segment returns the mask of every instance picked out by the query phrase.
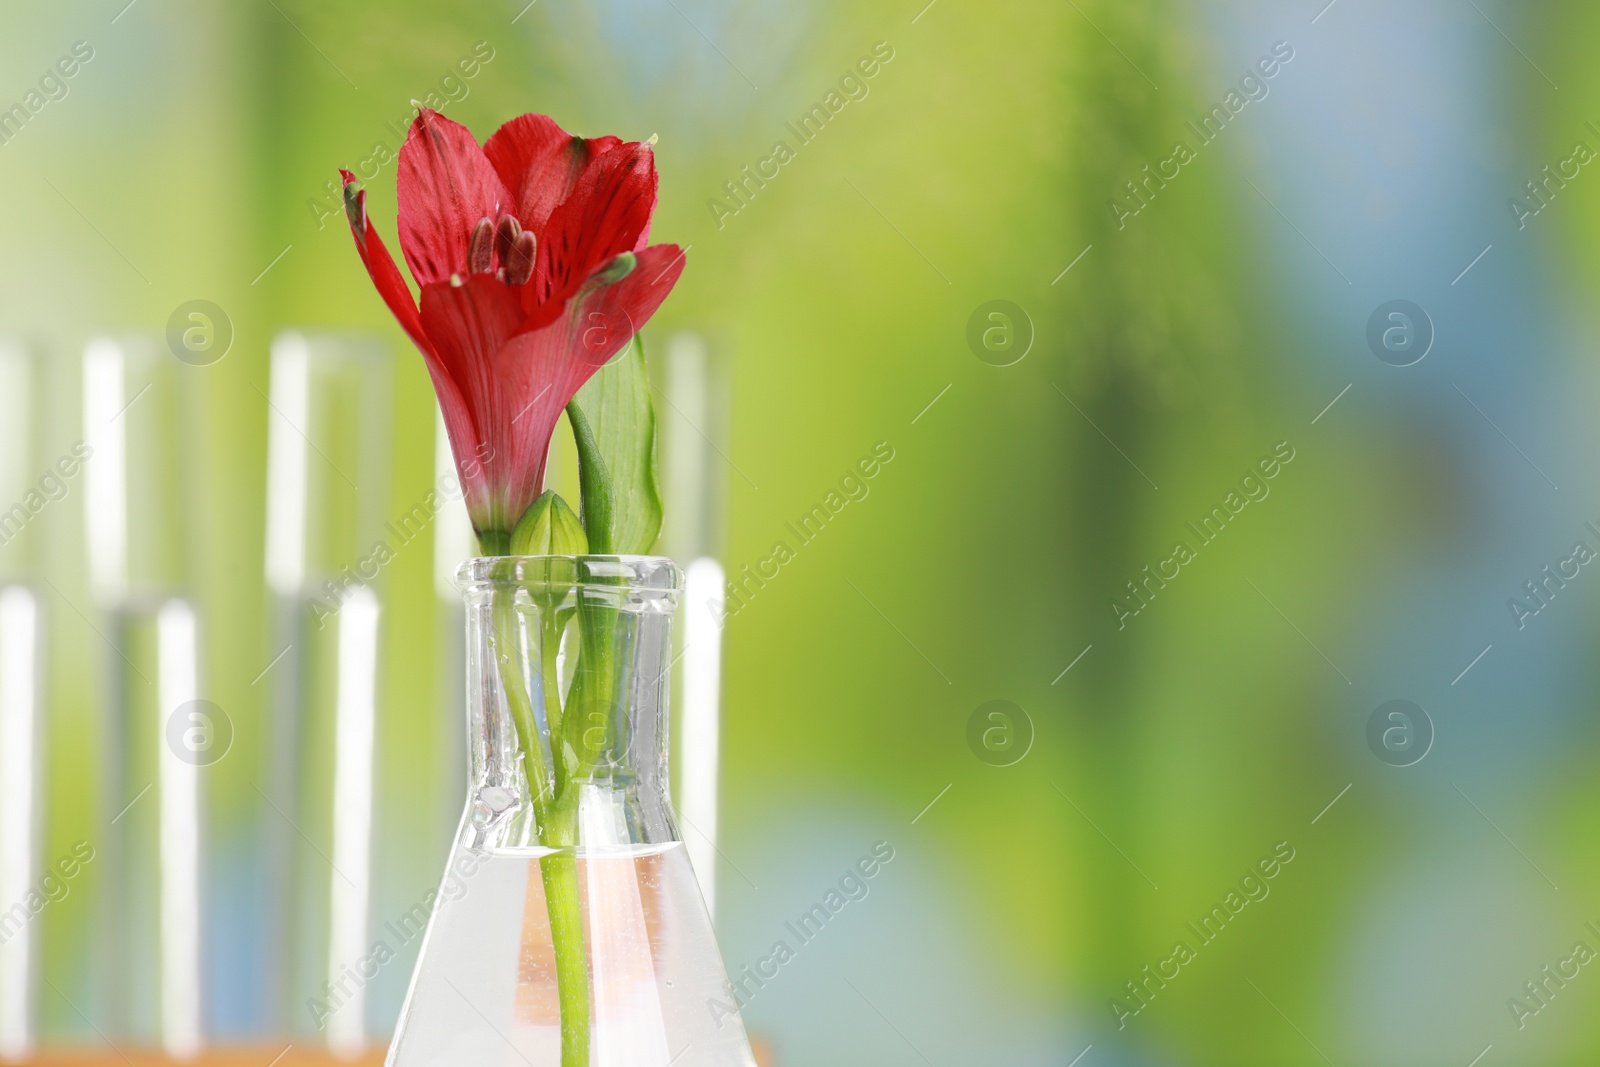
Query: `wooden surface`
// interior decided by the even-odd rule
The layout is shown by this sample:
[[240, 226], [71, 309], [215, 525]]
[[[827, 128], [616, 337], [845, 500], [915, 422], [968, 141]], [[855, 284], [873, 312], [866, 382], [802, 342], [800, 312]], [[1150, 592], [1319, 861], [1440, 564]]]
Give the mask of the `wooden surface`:
[[[290, 1046], [274, 1048], [263, 1046], [212, 1051], [195, 1060], [184, 1062], [186, 1067], [321, 1067], [381, 1067], [387, 1049], [380, 1047], [355, 1060], [342, 1060], [321, 1049]], [[125, 1048], [119, 1051], [87, 1049], [41, 1051], [36, 1057], [24, 1062], [32, 1067], [172, 1067], [177, 1063], [158, 1053]], [[769, 1051], [756, 1042], [757, 1061], [763, 1067], [777, 1067]]]

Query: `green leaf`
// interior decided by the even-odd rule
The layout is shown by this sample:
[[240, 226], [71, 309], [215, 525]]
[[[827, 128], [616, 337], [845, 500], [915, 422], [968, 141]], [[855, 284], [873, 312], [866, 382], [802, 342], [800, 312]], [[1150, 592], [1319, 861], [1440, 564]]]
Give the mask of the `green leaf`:
[[583, 522], [591, 554], [643, 554], [652, 550], [664, 517], [657, 470], [656, 424], [645, 352], [637, 334], [614, 360], [591, 378], [566, 408], [577, 442]]
[[511, 535], [510, 553], [517, 556], [574, 556], [587, 554], [588, 549], [585, 532], [577, 516], [563, 499], [553, 491], [547, 490], [527, 509]]

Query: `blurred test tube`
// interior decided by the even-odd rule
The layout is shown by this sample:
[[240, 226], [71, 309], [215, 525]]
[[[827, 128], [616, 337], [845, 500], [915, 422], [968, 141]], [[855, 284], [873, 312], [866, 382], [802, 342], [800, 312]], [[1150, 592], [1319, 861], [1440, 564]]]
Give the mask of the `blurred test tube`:
[[34, 576], [36, 528], [32, 520], [37, 511], [28, 502], [28, 493], [36, 492], [35, 506], [41, 510], [46, 502], [36, 494], [44, 463], [38, 446], [37, 419], [43, 400], [40, 362], [24, 344], [0, 337], [0, 582], [28, 581]]
[[158, 1043], [174, 1058], [193, 1058], [201, 1049], [203, 1031], [201, 956], [202, 902], [202, 801], [199, 771], [218, 725], [211, 715], [197, 716], [199, 646], [195, 607], [184, 595], [188, 589], [195, 513], [190, 487], [192, 395], [180, 375], [180, 365], [157, 338], [103, 336], [88, 343], [83, 362], [84, 438], [93, 461], [84, 463], [86, 538], [91, 593], [110, 621], [109, 697], [106, 846], [111, 868], [104, 932], [112, 965], [105, 969], [113, 1032], [137, 1042]]
[[[339, 618], [337, 673], [334, 716], [333, 845], [330, 860], [327, 971], [331, 990], [363, 978], [361, 960], [368, 952], [373, 827], [378, 618], [378, 603], [370, 587], [354, 588]], [[363, 1052], [366, 1044], [364, 987], [358, 985], [328, 1017], [328, 1046], [337, 1054], [350, 1059]]]
[[38, 937], [33, 915], [23, 901], [41, 874], [42, 716], [40, 697], [39, 603], [30, 586], [27, 527], [32, 516], [25, 499], [37, 476], [33, 435], [38, 379], [36, 362], [21, 344], [0, 339], [0, 1060], [15, 1061], [29, 1057], [35, 1045], [38, 968]]
[[386, 522], [390, 492], [392, 366], [386, 347], [365, 335], [290, 331], [279, 335], [272, 344], [268, 449], [266, 574], [274, 615], [269, 673], [273, 719], [266, 820], [274, 901], [283, 902], [274, 918], [275, 1020], [291, 1032], [322, 1041], [340, 1056], [357, 1056], [367, 1045], [368, 992], [359, 967], [371, 944], [380, 614], [385, 567], [422, 529], [408, 517]]
[[713, 606], [724, 598], [724, 570], [718, 558], [721, 548], [725, 478], [719, 442], [725, 434], [726, 400], [723, 381], [704, 341], [697, 335], [682, 332], [668, 340], [665, 365], [665, 410], [660, 413], [667, 506], [663, 541], [667, 552], [686, 568], [683, 604], [680, 739], [675, 777], [687, 848], [709, 912], [715, 917], [720, 755], [721, 622]]
[[40, 757], [37, 636], [39, 619], [36, 599], [26, 586], [12, 585], [0, 589], [0, 907], [6, 909], [0, 915], [0, 1059], [21, 1060], [28, 1056], [35, 1044], [35, 1013], [38, 954], [33, 916], [17, 911], [39, 875]]

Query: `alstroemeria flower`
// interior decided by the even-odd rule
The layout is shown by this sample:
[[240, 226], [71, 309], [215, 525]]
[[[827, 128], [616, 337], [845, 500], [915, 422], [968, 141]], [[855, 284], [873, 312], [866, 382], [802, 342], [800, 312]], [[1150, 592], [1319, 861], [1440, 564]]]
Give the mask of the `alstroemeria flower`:
[[684, 253], [674, 244], [647, 245], [658, 185], [651, 146], [610, 136], [588, 139], [569, 135], [547, 116], [529, 113], [506, 123], [481, 148], [467, 128], [423, 107], [411, 127], [398, 165], [398, 226], [401, 249], [420, 290], [420, 308], [366, 214], [366, 194], [349, 171], [343, 171], [345, 205], [358, 251], [382, 298], [425, 358], [441, 407], [473, 524], [484, 544], [503, 551], [510, 531], [541, 492], [549, 443], [559, 415], [581, 386], [644, 325], [674, 286], [684, 267]]

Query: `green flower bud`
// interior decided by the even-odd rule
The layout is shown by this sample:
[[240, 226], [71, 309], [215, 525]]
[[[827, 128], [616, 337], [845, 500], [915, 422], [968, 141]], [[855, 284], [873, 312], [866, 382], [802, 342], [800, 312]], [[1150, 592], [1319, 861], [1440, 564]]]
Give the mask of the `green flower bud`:
[[511, 554], [519, 556], [576, 556], [586, 554], [588, 550], [587, 538], [581, 522], [576, 514], [558, 494], [547, 490], [533, 502], [518, 522], [511, 536]]

